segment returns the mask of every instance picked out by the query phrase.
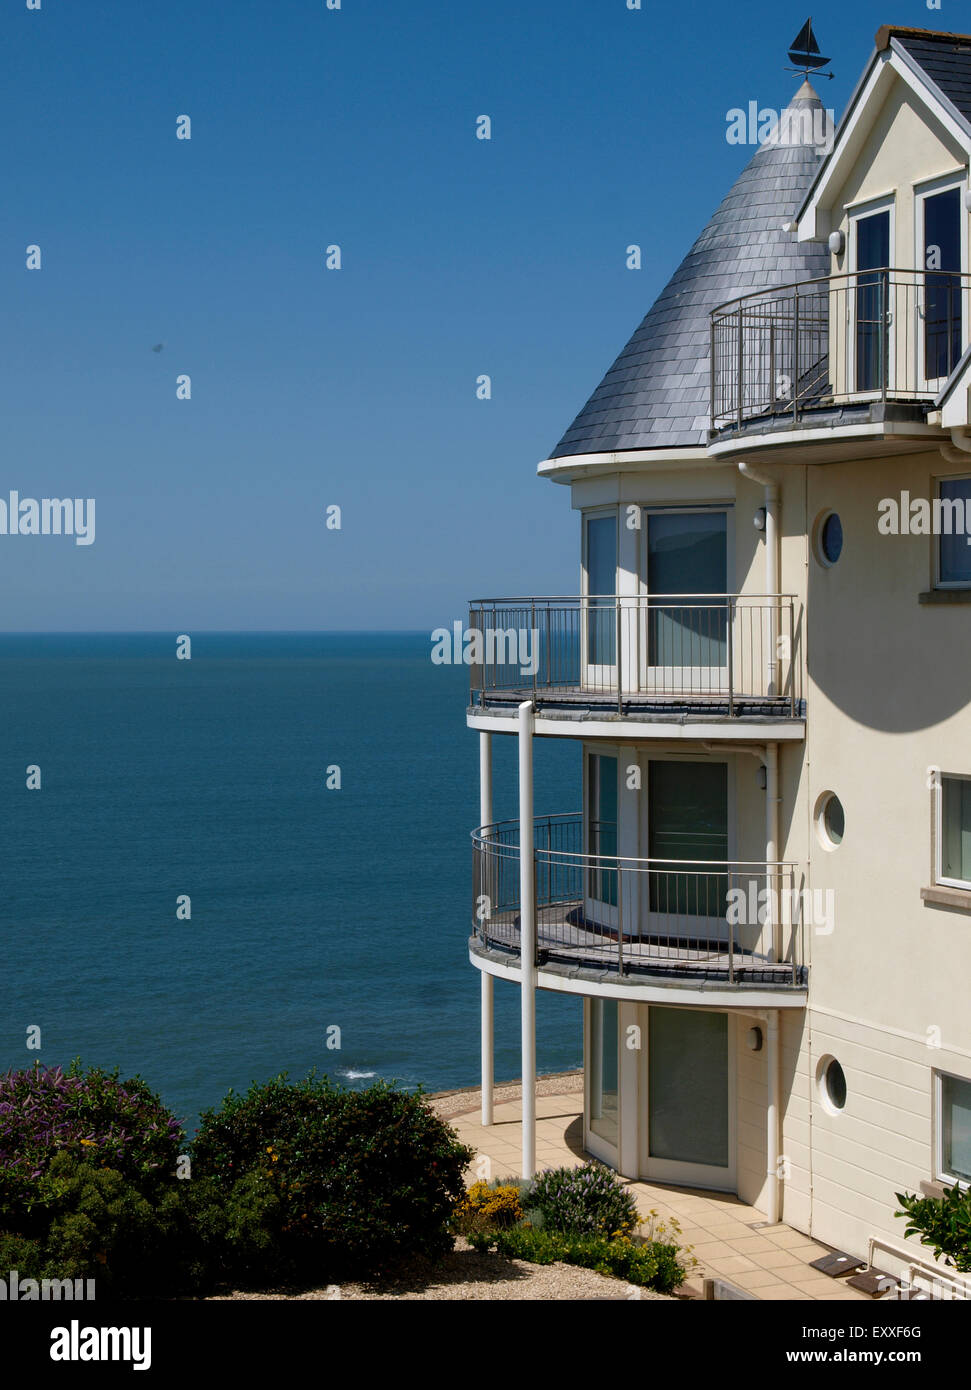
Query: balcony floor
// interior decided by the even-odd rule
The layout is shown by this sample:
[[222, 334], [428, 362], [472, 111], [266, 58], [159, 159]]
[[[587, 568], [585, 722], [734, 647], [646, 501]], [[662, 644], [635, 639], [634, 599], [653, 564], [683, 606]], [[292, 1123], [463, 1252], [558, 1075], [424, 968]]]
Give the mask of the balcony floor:
[[695, 693], [655, 695], [638, 691], [623, 692], [619, 700], [617, 693], [595, 691], [576, 686], [536, 688], [524, 685], [516, 688], [473, 692], [473, 696], [482, 699], [482, 705], [472, 703], [473, 711], [495, 710], [507, 713], [513, 712], [523, 701], [532, 700], [538, 710], [588, 711], [605, 715], [639, 715], [646, 718], [679, 719], [687, 714], [707, 719], [805, 719], [805, 701], [796, 701], [794, 707], [788, 696], [778, 698], [736, 696], [730, 711], [728, 695]]
[[[728, 951], [717, 944], [684, 940], [627, 937], [623, 944], [623, 962], [626, 973], [767, 986], [774, 988], [805, 989], [805, 971], [797, 968], [795, 981], [791, 963], [775, 962], [735, 946], [731, 967]], [[565, 964], [603, 972], [619, 972], [617, 936], [603, 930], [579, 925], [583, 908], [579, 901], [541, 910], [537, 923], [537, 943], [539, 954]], [[520, 951], [520, 919], [517, 912], [492, 914], [483, 943], [518, 955]]]

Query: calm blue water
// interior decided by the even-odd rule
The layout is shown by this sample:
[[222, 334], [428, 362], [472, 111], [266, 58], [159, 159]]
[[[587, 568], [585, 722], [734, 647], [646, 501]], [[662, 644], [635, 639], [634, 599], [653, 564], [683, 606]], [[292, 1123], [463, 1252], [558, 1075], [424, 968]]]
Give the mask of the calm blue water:
[[[301, 1076], [311, 1067], [360, 1086], [374, 1076], [439, 1090], [478, 1080], [478, 973], [467, 962], [471, 883], [469, 832], [478, 819], [478, 737], [464, 726], [468, 669], [431, 665], [429, 634], [329, 634], [200, 634], [193, 637], [192, 661], [175, 660], [175, 634], [0, 636], [0, 813], [3, 949], [0, 971], [0, 1068], [81, 1060], [140, 1073], [193, 1128], [199, 1109], [282, 1069]], [[536, 749], [536, 812], [579, 810], [579, 748], [573, 743], [540, 739]], [[580, 1003], [540, 994], [537, 1048], [541, 1071], [580, 1065]], [[515, 986], [496, 982], [496, 1079], [519, 1076], [519, 995]], [[495, 739], [495, 817], [516, 816], [516, 748], [512, 738]], [[325, 790], [327, 765], [341, 767], [342, 790]], [[28, 1024], [42, 1027], [40, 1053], [25, 1048]], [[175, 919], [179, 894], [191, 895], [191, 922]], [[27, 764], [41, 767], [42, 790], [26, 790]], [[341, 1028], [342, 1050], [326, 1049], [327, 1027]]]

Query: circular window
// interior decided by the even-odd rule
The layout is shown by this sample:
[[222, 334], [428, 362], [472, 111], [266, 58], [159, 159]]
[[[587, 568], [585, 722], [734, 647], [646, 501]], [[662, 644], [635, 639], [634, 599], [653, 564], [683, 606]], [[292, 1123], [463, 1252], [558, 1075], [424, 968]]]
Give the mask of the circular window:
[[828, 791], [821, 794], [816, 803], [815, 819], [817, 836], [822, 847], [827, 850], [834, 850], [841, 844], [844, 835], [845, 823], [844, 811], [840, 799], [833, 793]]
[[845, 1106], [847, 1094], [846, 1077], [840, 1064], [831, 1054], [822, 1058], [817, 1068], [817, 1084], [820, 1096], [825, 1109], [832, 1115], [842, 1111]]
[[816, 524], [816, 552], [820, 563], [827, 567], [834, 565], [840, 557], [843, 546], [843, 530], [840, 518], [836, 512], [828, 511], [821, 515]]

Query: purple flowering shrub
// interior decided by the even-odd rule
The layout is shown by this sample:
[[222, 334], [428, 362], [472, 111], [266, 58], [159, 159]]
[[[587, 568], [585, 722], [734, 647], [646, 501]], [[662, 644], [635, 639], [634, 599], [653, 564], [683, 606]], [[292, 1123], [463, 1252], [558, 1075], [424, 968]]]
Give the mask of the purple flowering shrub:
[[549, 1169], [537, 1176], [524, 1200], [528, 1220], [537, 1212], [541, 1220], [532, 1222], [550, 1231], [577, 1236], [600, 1236], [608, 1238], [630, 1236], [640, 1223], [636, 1205], [630, 1192], [611, 1170], [596, 1162], [577, 1168]]
[[185, 1150], [186, 1139], [181, 1125], [139, 1077], [121, 1081], [117, 1069], [111, 1073], [95, 1067], [84, 1071], [76, 1060], [67, 1070], [35, 1063], [33, 1067], [0, 1075], [0, 1218], [18, 1208], [29, 1209], [45, 1186], [42, 1181], [56, 1155], [67, 1153], [116, 1172], [150, 1191], [159, 1180], [175, 1175], [177, 1156]]

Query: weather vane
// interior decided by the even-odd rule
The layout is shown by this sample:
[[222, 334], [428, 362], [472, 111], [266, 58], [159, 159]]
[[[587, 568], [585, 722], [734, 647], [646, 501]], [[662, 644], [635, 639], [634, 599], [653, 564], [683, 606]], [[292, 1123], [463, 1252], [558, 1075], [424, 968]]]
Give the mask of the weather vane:
[[819, 76], [832, 79], [834, 75], [831, 71], [825, 73], [817, 71], [829, 63], [830, 59], [821, 55], [812, 27], [811, 15], [799, 32], [788, 51], [788, 57], [796, 66], [785, 70], [803, 75], [807, 81], [811, 71]]

